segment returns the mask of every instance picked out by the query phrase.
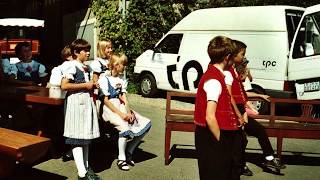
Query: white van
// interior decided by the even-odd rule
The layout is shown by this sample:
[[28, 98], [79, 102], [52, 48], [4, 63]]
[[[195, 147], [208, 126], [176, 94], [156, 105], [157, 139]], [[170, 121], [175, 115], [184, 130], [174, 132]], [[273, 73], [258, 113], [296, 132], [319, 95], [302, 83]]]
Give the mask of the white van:
[[143, 96], [150, 97], [156, 93], [157, 89], [181, 91], [196, 91], [201, 76], [205, 71], [209, 62], [209, 58], [207, 54], [207, 47], [210, 40], [215, 36], [222, 35], [242, 41], [248, 46], [246, 57], [250, 61], [249, 65], [253, 78], [253, 88], [260, 92], [266, 93], [274, 97], [293, 97], [296, 88], [299, 99], [316, 99], [320, 98], [320, 14], [320, 4], [306, 9], [298, 7], [288, 6], [265, 6], [237, 7], [202, 9], [192, 12], [172, 28], [156, 45], [154, 49], [146, 51], [137, 58], [134, 73], [139, 76], [140, 84], [140, 90]]

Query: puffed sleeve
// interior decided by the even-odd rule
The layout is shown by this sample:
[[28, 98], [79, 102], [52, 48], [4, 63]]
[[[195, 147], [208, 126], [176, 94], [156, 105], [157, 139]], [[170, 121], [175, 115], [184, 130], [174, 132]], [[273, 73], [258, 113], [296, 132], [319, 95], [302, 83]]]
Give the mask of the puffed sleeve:
[[102, 69], [101, 68], [101, 64], [100, 64], [98, 59], [96, 59], [92, 61], [89, 66], [90, 66], [90, 67], [92, 71], [92, 72], [101, 73]]
[[9, 72], [8, 73], [9, 75], [13, 74], [13, 75], [17, 76], [18, 69], [16, 65], [14, 64], [12, 65], [10, 65]]
[[6, 75], [7, 74], [9, 73], [10, 65], [10, 61], [7, 59], [2, 59], [2, 63], [3, 71]]
[[74, 64], [72, 63], [68, 63], [64, 65], [63, 68], [63, 72], [62, 70], [63, 77], [68, 79], [70, 80], [74, 80], [74, 76], [76, 73], [76, 68]]
[[101, 91], [105, 96], [109, 96], [110, 95], [109, 90], [108, 81], [106, 77], [103, 77], [99, 78], [98, 82], [100, 87], [99, 91], [100, 89], [100, 93]]
[[43, 77], [47, 76], [48, 73], [45, 72], [46, 70], [45, 66], [41, 64], [39, 66], [39, 77]]

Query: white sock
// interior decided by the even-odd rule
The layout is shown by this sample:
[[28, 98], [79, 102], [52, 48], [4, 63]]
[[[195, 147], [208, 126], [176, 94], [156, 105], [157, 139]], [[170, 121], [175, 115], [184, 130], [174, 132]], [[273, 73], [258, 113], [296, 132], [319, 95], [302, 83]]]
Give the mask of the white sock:
[[272, 161], [274, 158], [274, 156], [272, 155], [268, 156], [266, 156], [265, 159], [269, 161]]
[[84, 160], [83, 147], [79, 146], [81, 147], [76, 147], [72, 149], [73, 154], [75, 163], [77, 168], [79, 177], [85, 177], [86, 172], [87, 172], [84, 164]]
[[119, 137], [118, 142], [118, 152], [119, 150], [118, 155], [118, 160], [123, 160], [125, 161], [126, 159], [125, 152], [127, 141], [127, 139], [123, 137]]
[[88, 170], [89, 166], [89, 159], [88, 161], [89, 157], [89, 145], [85, 145], [83, 146], [83, 150], [84, 164], [86, 169]]

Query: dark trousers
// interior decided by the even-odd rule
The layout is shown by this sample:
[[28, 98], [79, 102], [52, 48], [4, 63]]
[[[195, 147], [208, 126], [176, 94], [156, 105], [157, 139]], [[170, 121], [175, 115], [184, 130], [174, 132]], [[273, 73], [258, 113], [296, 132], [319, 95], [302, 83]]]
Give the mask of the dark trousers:
[[[254, 119], [250, 117], [248, 117], [248, 122], [244, 127], [244, 132], [242, 136], [243, 136], [241, 140], [242, 142], [241, 148], [242, 147], [241, 153], [242, 151], [242, 156], [241, 161], [242, 167], [244, 167], [246, 163], [245, 158], [245, 151], [248, 141], [246, 137], [245, 133], [250, 136], [253, 136], [257, 138], [264, 155], [265, 156], [273, 155], [274, 153], [274, 151], [272, 147], [268, 137], [264, 128], [261, 124]], [[237, 106], [241, 114], [245, 114], [245, 110], [244, 105], [240, 104], [237, 104]]]
[[195, 144], [197, 152], [198, 158], [198, 166], [199, 170], [200, 180], [213, 180], [211, 179], [220, 180], [240, 180], [240, 165], [237, 161], [239, 154], [241, 151], [241, 144], [240, 135], [241, 131], [229, 131], [221, 130], [220, 137], [220, 141], [217, 141], [209, 129], [205, 127], [196, 126], [195, 135]]
[[274, 151], [272, 147], [269, 139], [263, 126], [264, 125], [262, 125], [254, 119], [249, 117], [248, 119], [248, 123], [244, 126], [244, 131], [245, 131], [247, 135], [256, 137], [262, 149], [264, 156], [274, 155]]

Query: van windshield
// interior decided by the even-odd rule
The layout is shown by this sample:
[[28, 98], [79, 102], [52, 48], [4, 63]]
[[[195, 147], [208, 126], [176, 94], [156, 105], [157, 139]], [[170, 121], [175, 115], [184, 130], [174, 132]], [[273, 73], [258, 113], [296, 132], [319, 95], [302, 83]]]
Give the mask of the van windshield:
[[293, 51], [293, 58], [298, 58], [316, 55], [320, 55], [320, 27], [319, 29], [320, 23], [320, 12], [317, 12], [312, 14], [305, 16], [302, 22], [297, 35]]

